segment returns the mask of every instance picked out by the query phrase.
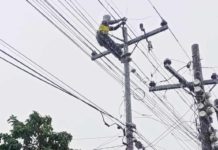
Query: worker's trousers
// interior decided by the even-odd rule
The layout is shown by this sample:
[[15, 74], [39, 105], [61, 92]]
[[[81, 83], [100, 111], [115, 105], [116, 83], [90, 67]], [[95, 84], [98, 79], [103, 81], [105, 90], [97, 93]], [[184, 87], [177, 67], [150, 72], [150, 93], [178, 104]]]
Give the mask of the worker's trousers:
[[119, 59], [121, 59], [122, 51], [117, 45], [108, 35], [109, 34], [105, 34], [98, 32], [97, 33], [96, 38], [99, 44], [100, 45], [104, 47], [108, 50]]

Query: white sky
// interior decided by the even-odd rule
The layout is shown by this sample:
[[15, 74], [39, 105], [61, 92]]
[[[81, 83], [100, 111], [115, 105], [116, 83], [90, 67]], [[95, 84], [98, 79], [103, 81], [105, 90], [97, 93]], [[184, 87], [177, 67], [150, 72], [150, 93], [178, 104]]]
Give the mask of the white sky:
[[[124, 88], [89, 58], [68, 39], [24, 0], [0, 0], [0, 16], [1, 20], [0, 29], [0, 38], [4, 40], [16, 48], [21, 52], [39, 64], [100, 106], [118, 118], [123, 114], [123, 98]], [[73, 148], [85, 150], [90, 150], [96, 148], [103, 143], [105, 147], [115, 146], [122, 144], [122, 138], [108, 144], [104, 144], [110, 141], [113, 136], [122, 135], [122, 132], [114, 127], [109, 128], [105, 126], [99, 113], [75, 99], [43, 83], [0, 60], [1, 75], [0, 84], [0, 89], [1, 93], [0, 98], [1, 107], [0, 120], [0, 132], [6, 132], [10, 129], [7, 120], [11, 114], [18, 116], [18, 119], [25, 120], [33, 110], [37, 111], [43, 115], [50, 115], [53, 119], [53, 124], [55, 131], [66, 131], [72, 134], [74, 139], [71, 144]], [[153, 0], [154, 3], [190, 56], [191, 56], [191, 44], [199, 43], [202, 61], [202, 66], [207, 67], [218, 67], [216, 44], [218, 37], [218, 11], [217, 7], [218, 3], [216, 0], [205, 1], [201, 0]], [[128, 23], [136, 33], [138, 35], [142, 34], [139, 28], [139, 23], [144, 23], [145, 29], [149, 31], [159, 27], [160, 19], [146, 0], [121, 0], [117, 1], [113, 0], [108, 0], [112, 5], [116, 4], [122, 14], [119, 15], [128, 17]], [[169, 58], [187, 63], [189, 61], [168, 30], [151, 38], [154, 47], [153, 52], [162, 63], [165, 58]], [[149, 118], [139, 118], [140, 116], [133, 112], [133, 122], [137, 125], [137, 129], [151, 142], [157, 137], [166, 129], [163, 125]], [[107, 13], [97, 0], [78, 0], [79, 2], [94, 19], [100, 23], [102, 16]], [[166, 95], [174, 110], [178, 111], [180, 116], [186, 112], [188, 108], [176, 94], [172, 91], [168, 91]], [[154, 72], [154, 69], [145, 57], [137, 49], [132, 57], [147, 76]], [[169, 135], [156, 145], [156, 149], [179, 150], [183, 150], [173, 137]], [[133, 110], [142, 114], [153, 115], [150, 111], [139, 102], [132, 97]], [[90, 41], [100, 48], [97, 44], [93, 35], [88, 35], [88, 32], [79, 25], [80, 22], [71, 20], [76, 27], [80, 30], [82, 34], [87, 33], [87, 37], [90, 37]], [[205, 79], [209, 79], [211, 74], [217, 70], [217, 68], [211, 69], [203, 69]], [[177, 70], [186, 64], [177, 61], [173, 61], [173, 65]], [[184, 121], [193, 121], [193, 113], [189, 112]], [[122, 65], [112, 56], [108, 56], [118, 67], [122, 68]], [[159, 73], [155, 73], [153, 79], [159, 81], [163, 80]], [[187, 79], [192, 80], [191, 73], [188, 71], [183, 74]], [[110, 137], [108, 138], [93, 140], [85, 140], [82, 138], [94, 138], [97, 137]], [[152, 59], [151, 55], [144, 49], [142, 50]], [[148, 89], [144, 87], [145, 92], [149, 95]], [[188, 99], [189, 103], [193, 103], [190, 97]], [[210, 100], [215, 99], [214, 94]], [[132, 73], [132, 78], [137, 79]], [[119, 30], [117, 35], [121, 37]], [[217, 87], [213, 92], [217, 93]], [[5, 57], [1, 52], [0, 56]], [[130, 51], [134, 47], [129, 47]], [[123, 117], [119, 118], [124, 121]]]

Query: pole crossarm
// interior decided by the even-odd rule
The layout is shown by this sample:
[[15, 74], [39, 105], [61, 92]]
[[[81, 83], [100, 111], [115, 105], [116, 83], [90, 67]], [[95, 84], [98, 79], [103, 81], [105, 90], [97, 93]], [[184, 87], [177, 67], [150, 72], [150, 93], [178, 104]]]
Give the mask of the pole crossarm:
[[[165, 26], [162, 26], [154, 30], [142, 35], [131, 40], [127, 41], [126, 45], [128, 45], [128, 46], [138, 42], [144, 39], [148, 39], [147, 38], [157, 34], [168, 29], [168, 25], [163, 25]], [[107, 55], [111, 53], [110, 51], [105, 51], [99, 54], [95, 53], [93, 53], [91, 59], [94, 60], [95, 60], [102, 57]], [[118, 46], [121, 48], [124, 48], [125, 44], [122, 44]]]
[[111, 53], [110, 51], [105, 51], [99, 54], [97, 54], [97, 53], [93, 55], [93, 53], [91, 59], [91, 60], [95, 60], [102, 57], [107, 55]]
[[[194, 85], [194, 83], [192, 82], [188, 82], [185, 84], [179, 84], [181, 83], [175, 84], [170, 84], [166, 85], [154, 86], [149, 87], [149, 91], [152, 92], [157, 91], [168, 90], [172, 89], [187, 88], [185, 87], [192, 89], [193, 89]], [[203, 81], [203, 85], [209, 85], [218, 84], [218, 79], [211, 79], [209, 80], [205, 80]]]
[[178, 79], [181, 84], [186, 85], [188, 84], [186, 83], [188, 83], [186, 79], [179, 74], [175, 69], [171, 67], [171, 60], [167, 59], [164, 61], [164, 67], [174, 76]]
[[[169, 84], [167, 85], [153, 86], [149, 87], [149, 91], [151, 92], [158, 91], [168, 90], [173, 89], [178, 89], [182, 87], [182, 84]], [[184, 85], [183, 87], [185, 88], [187, 86]]]
[[[166, 59], [164, 62], [164, 67], [174, 76], [178, 79], [180, 83], [176, 84], [172, 84], [156, 86], [156, 84], [151, 84], [149, 90], [149, 91], [153, 92], [154, 91], [158, 91], [174, 89], [185, 88], [189, 88], [191, 92], [192, 91], [194, 90], [194, 82], [189, 82], [182, 76], [173, 68], [172, 68], [171, 64], [171, 60], [170, 59]], [[215, 74], [214, 74], [211, 76], [212, 80], [203, 80], [202, 82], [202, 86], [205, 85], [209, 85], [213, 84], [213, 85], [218, 83], [217, 75]]]
[[[168, 29], [168, 25], [163, 25], [165, 26], [162, 26], [156, 29], [145, 34], [135, 38], [131, 40], [130, 40], [126, 43], [128, 46], [138, 42], [144, 39], [148, 39], [147, 38], [157, 34], [164, 31]], [[124, 47], [123, 43], [120, 47]]]

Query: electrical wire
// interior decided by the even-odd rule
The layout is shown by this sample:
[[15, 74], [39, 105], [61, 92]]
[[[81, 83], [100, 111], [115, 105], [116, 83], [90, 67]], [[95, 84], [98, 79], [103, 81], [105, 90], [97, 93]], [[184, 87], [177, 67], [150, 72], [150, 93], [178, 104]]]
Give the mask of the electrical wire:
[[[66, 36], [67, 34], [63, 31], [62, 29], [63, 33], [65, 33]], [[61, 29], [60, 27], [59, 29]], [[51, 21], [51, 20], [50, 19], [50, 21]], [[56, 25], [56, 27], [57, 27], [57, 26]], [[82, 49], [82, 48], [81, 47], [81, 49]]]
[[[173, 32], [171, 28], [169, 26], [169, 30], [172, 35], [182, 50], [185, 54], [189, 60], [190, 62], [191, 59], [187, 52], [184, 48], [181, 43]], [[147, 0], [149, 3], [153, 8], [158, 15], [163, 21], [164, 19], [157, 9], [154, 5], [150, 0]]]
[[[152, 141], [153, 145], [155, 145], [165, 138], [168, 134], [169, 134], [177, 127], [182, 123], [177, 124], [177, 121], [175, 124], [171, 126], [157, 137], [156, 139]], [[181, 116], [180, 121], [183, 117], [184, 119], [185, 114], [186, 116], [187, 114], [191, 109], [189, 109]]]
[[118, 145], [114, 146], [106, 147], [100, 148], [96, 148], [93, 150], [98, 150], [109, 149], [120, 148], [124, 146], [125, 145]]
[[[2, 57], [1, 58], [1, 59], [17, 68], [21, 70], [35, 78], [55, 88], [71, 96], [87, 105], [92, 108], [96, 110], [102, 114], [103, 114], [115, 120], [120, 124], [125, 126], [125, 124], [120, 121], [120, 120], [116, 118], [112, 115], [105, 111], [95, 104], [94, 104], [90, 99], [88, 103], [87, 100], [85, 100], [77, 96], [64, 88], [57, 84], [53, 81], [49, 79], [43, 75], [27, 65], [16, 58], [12, 56], [6, 52], [0, 49], [0, 52], [4, 54], [15, 61], [22, 65], [28, 69], [34, 73], [32, 73], [30, 72], [23, 68], [22, 68], [6, 59]], [[35, 73], [36, 75], [33, 74]], [[77, 93], [79, 93], [78, 91]]]
[[[32, 6], [44, 17], [51, 23], [60, 31], [69, 39], [80, 49], [87, 55], [90, 57], [90, 54], [87, 53], [76, 41], [71, 38], [71, 36], [70, 36], [62, 29], [57, 25], [56, 25], [54, 21], [53, 21], [48, 17], [41, 11], [28, 0], [26, 1]], [[95, 61], [98, 65], [110, 75], [116, 80], [120, 83], [123, 84], [121, 80], [119, 78], [121, 77], [116, 77], [117, 75], [116, 73], [116, 76], [109, 72], [109, 70], [104, 67], [99, 61]], [[114, 73], [114, 71], [109, 65], [105, 63], [105, 61], [102, 62]], [[84, 42], [83, 43], [84, 45]], [[89, 46], [88, 47], [89, 49]]]
[[94, 137], [80, 138], [75, 138], [75, 137], [74, 135], [74, 140], [80, 141], [81, 140], [99, 140], [103, 139], [101, 140], [105, 139], [117, 137], [122, 137], [124, 136], [120, 136], [114, 135], [116, 136], [110, 136], [98, 137]]
[[[152, 67], [154, 67], [156, 71], [157, 71], [163, 76], [165, 80], [167, 79], [159, 70], [158, 68], [160, 67], [162, 69], [161, 65], [157, 61], [154, 57], [153, 55], [152, 57], [158, 65], [158, 67], [156, 67], [145, 53], [144, 51], [143, 51], [137, 46], [142, 54], [143, 54], [143, 57], [144, 55], [149, 62], [150, 64], [151, 62]], [[108, 10], [100, 0], [97, 1], [106, 9], [106, 11], [111, 15], [112, 15], [113, 18], [115, 18], [112, 13]], [[112, 4], [107, 3], [109, 6], [115, 13], [119, 18], [121, 18], [119, 14], [117, 13], [115, 9], [112, 9], [114, 8], [110, 5]], [[177, 90], [176, 92], [183, 101], [187, 101], [183, 98], [182, 97]], [[129, 30], [130, 28], [131, 34], [132, 32], [135, 37], [136, 35], [132, 30], [131, 28], [127, 26], [128, 28]], [[132, 39], [130, 36], [129, 37]]]
[[121, 137], [112, 137], [112, 138], [105, 142], [101, 144], [95, 148], [93, 148], [94, 150], [99, 149], [102, 147], [103, 147], [116, 141]]

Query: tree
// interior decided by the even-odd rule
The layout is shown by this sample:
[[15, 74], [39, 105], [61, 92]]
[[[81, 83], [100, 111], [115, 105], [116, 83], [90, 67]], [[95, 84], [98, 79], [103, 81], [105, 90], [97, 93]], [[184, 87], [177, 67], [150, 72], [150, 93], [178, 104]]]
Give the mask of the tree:
[[28, 119], [24, 122], [19, 121], [16, 116], [12, 115], [8, 120], [8, 123], [10, 123], [12, 127], [9, 134], [5, 133], [0, 133], [0, 150], [22, 150], [20, 149], [27, 150], [73, 150], [68, 147], [70, 142], [72, 139], [72, 135], [66, 132], [54, 132], [51, 124], [53, 119], [49, 116], [43, 116], [45, 117], [40, 116], [40, 114], [34, 111], [32, 114], [30, 114]]

